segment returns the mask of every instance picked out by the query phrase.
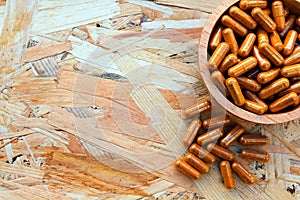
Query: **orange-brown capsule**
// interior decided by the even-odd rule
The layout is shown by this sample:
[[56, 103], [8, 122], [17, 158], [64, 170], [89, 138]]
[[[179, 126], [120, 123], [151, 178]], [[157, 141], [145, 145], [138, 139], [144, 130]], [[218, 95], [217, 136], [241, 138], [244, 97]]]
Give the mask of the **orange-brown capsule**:
[[292, 30], [288, 32], [287, 36], [284, 41], [283, 52], [282, 52], [284, 56], [288, 56], [291, 55], [294, 49], [295, 43], [297, 39], [298, 35], [298, 33], [294, 30]]
[[193, 120], [187, 129], [183, 137], [182, 141], [184, 145], [189, 146], [191, 145], [195, 138], [202, 125], [202, 124], [201, 120], [197, 119], [196, 119], [194, 120]]
[[196, 180], [200, 179], [201, 175], [199, 171], [198, 171], [190, 165], [185, 161], [182, 159], [178, 159], [174, 162], [174, 166], [181, 172], [187, 176], [195, 180]]
[[191, 153], [187, 153], [186, 155], [185, 153], [184, 159], [186, 162], [196, 169], [201, 173], [204, 174], [208, 174], [210, 170], [210, 167], [204, 162], [202, 160]]
[[285, 38], [288, 32], [292, 29], [294, 25], [296, 20], [296, 16], [294, 15], [290, 15], [286, 20], [286, 24], [285, 29], [281, 32], [277, 33], [279, 34], [281, 38]]
[[221, 175], [223, 179], [224, 184], [227, 189], [231, 189], [235, 188], [235, 183], [232, 172], [230, 164], [228, 161], [221, 161], [220, 163], [220, 167]]
[[222, 31], [222, 33], [223, 37], [226, 43], [227, 42], [229, 44], [231, 51], [232, 54], [238, 54], [239, 49], [238, 44], [233, 31], [231, 28], [227, 28]]
[[239, 125], [237, 125], [227, 133], [225, 137], [220, 141], [221, 146], [225, 147], [226, 149], [229, 146], [236, 140], [245, 132], [245, 128], [242, 126], [238, 124]]
[[284, 59], [280, 53], [274, 48], [271, 45], [267, 43], [263, 43], [259, 45], [259, 48], [258, 46], [260, 52], [269, 59], [269, 61], [275, 65], [275, 66], [279, 66], [283, 64], [284, 63]]
[[240, 138], [239, 143], [245, 146], [261, 146], [269, 143], [269, 141], [270, 141], [268, 137], [264, 135], [244, 135]]
[[256, 40], [256, 35], [253, 33], [249, 33], [246, 37], [241, 46], [238, 52], [238, 53], [241, 57], [245, 57], [249, 55], [253, 48], [254, 44]]
[[223, 42], [219, 44], [216, 49], [213, 53], [213, 54], [210, 58], [208, 62], [208, 68], [211, 70], [216, 70], [226, 56], [228, 52], [230, 49], [229, 44], [225, 42]]
[[255, 57], [251, 56], [250, 56], [229, 69], [228, 70], [228, 75], [232, 77], [237, 77], [245, 73], [254, 68], [257, 64], [257, 59]]
[[203, 121], [203, 127], [206, 129], [211, 129], [219, 127], [221, 127], [225, 126], [230, 125], [231, 121], [231, 119], [227, 114], [226, 116], [222, 115], [220, 116], [219, 116], [207, 119]]
[[211, 78], [214, 83], [218, 89], [219, 89], [221, 93], [225, 94], [227, 97], [229, 94], [229, 92], [225, 86], [225, 79], [223, 75], [220, 71], [215, 71], [211, 74]]
[[206, 162], [206, 163], [210, 164], [214, 164], [216, 161], [216, 157], [197, 144], [195, 143], [190, 146], [189, 151]]
[[271, 9], [269, 8], [265, 8], [267, 9], [263, 9], [263, 11], [266, 15], [270, 16], [271, 14]]
[[241, 9], [245, 10], [249, 10], [254, 8], [257, 7], [264, 9], [267, 7], [267, 1], [265, 0], [241, 0], [239, 6]]
[[296, 64], [294, 65], [286, 66], [281, 69], [281, 75], [285, 77], [289, 77], [300, 76], [300, 64]]
[[261, 84], [265, 84], [273, 80], [277, 77], [279, 76], [280, 72], [280, 68], [273, 68], [275, 69], [271, 69], [267, 71], [259, 73], [257, 76], [257, 81]]
[[255, 68], [251, 70], [245, 74], [245, 76], [252, 79], [256, 79], [257, 76], [260, 72], [261, 71], [257, 68]]
[[258, 28], [256, 34], [257, 34], [258, 42], [258, 46], [259, 46], [263, 43], [269, 43], [269, 38], [267, 32], [261, 28]]
[[239, 62], [239, 60], [237, 56], [238, 55], [233, 54], [229, 54], [224, 60], [221, 65], [220, 64], [219, 70], [221, 73], [225, 73], [228, 69]]
[[282, 110], [290, 106], [298, 106], [299, 104], [299, 98], [298, 94], [294, 92], [291, 92], [273, 102], [270, 104], [269, 108], [271, 112], [277, 112]]
[[291, 92], [296, 92], [294, 93], [300, 94], [300, 81], [297, 82], [292, 84], [291, 83], [290, 87], [284, 90], [279, 93], [278, 94], [279, 97], [283, 96]]
[[211, 37], [209, 44], [209, 47], [211, 51], [214, 51], [217, 47], [222, 41], [222, 30], [223, 30], [221, 26], [218, 26]]
[[283, 47], [283, 44], [279, 35], [275, 30], [274, 32], [270, 34], [270, 38], [271, 44], [278, 52], [282, 51]]
[[232, 162], [232, 169], [245, 183], [250, 184], [254, 184], [256, 181], [256, 177], [245, 168], [242, 164], [238, 162], [234, 162], [233, 164]]
[[230, 16], [249, 29], [255, 29], [257, 25], [256, 21], [249, 15], [245, 12], [236, 6], [232, 6], [229, 11]]
[[282, 31], [284, 30], [286, 24], [285, 19], [285, 14], [283, 5], [282, 1], [277, 0], [272, 2], [272, 10], [273, 18], [276, 24], [277, 30], [281, 32]]
[[211, 102], [208, 100], [202, 100], [193, 105], [189, 107], [184, 110], [184, 114], [186, 118], [192, 117], [199, 114], [204, 111], [209, 110], [211, 107]]
[[254, 45], [253, 50], [253, 54], [256, 59], [257, 59], [258, 63], [259, 69], [264, 71], [269, 70], [270, 66], [271, 68], [271, 63], [260, 53], [256, 45], [255, 47]]
[[241, 87], [251, 91], [257, 92], [261, 89], [261, 85], [255, 80], [247, 78], [248, 77], [241, 77], [243, 76], [239, 77], [236, 78], [238, 82]]
[[233, 99], [235, 104], [239, 106], [241, 106], [245, 103], [245, 99], [243, 95], [240, 87], [238, 82], [236, 78], [231, 77], [226, 80], [226, 85], [232, 98]]
[[232, 29], [233, 31], [239, 35], [239, 36], [244, 37], [248, 34], [248, 32], [247, 28], [246, 28], [238, 22], [230, 17], [231, 16], [225, 15], [221, 18], [221, 23], [225, 26]]
[[300, 15], [298, 18], [297, 16], [296, 22], [297, 26], [299, 26], [300, 28]]
[[294, 53], [287, 58], [286, 58], [284, 62], [284, 66], [294, 65], [295, 64], [300, 63], [300, 51], [295, 53]]
[[243, 149], [240, 154], [241, 157], [244, 158], [251, 160], [253, 160], [259, 162], [268, 162], [270, 160], [270, 156], [267, 152], [263, 152], [254, 150], [247, 149]]
[[271, 84], [262, 89], [259, 93], [259, 97], [262, 99], [266, 99], [276, 94], [289, 87], [289, 80], [286, 78], [281, 78], [275, 81]]
[[263, 29], [269, 33], [270, 33], [276, 30], [276, 23], [267, 15], [263, 12], [261, 8], [256, 7], [256, 8], [253, 9], [251, 13], [252, 16], [258, 24], [260, 24]]
[[230, 161], [234, 159], [234, 153], [231, 151], [225, 148], [215, 144], [211, 143], [207, 145], [207, 150], [216, 156], [217, 156], [225, 160], [226, 160]]
[[246, 98], [250, 100], [259, 104], [264, 107], [264, 113], [267, 112], [268, 108], [268, 105], [262, 100], [254, 93], [250, 91], [245, 91], [244, 94]]
[[213, 130], [212, 130], [205, 133], [201, 135], [197, 138], [197, 143], [202, 146], [203, 145], [214, 141], [218, 139], [223, 136], [223, 133], [222, 128], [218, 128]]
[[255, 101], [246, 100], [243, 106], [244, 109], [257, 114], [261, 115], [265, 113], [265, 106], [261, 104], [254, 102]]

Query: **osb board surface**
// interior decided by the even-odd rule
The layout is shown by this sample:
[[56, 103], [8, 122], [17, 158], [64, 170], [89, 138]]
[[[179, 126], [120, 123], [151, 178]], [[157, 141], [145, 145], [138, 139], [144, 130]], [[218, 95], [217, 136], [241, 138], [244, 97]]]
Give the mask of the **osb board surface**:
[[[204, 1], [194, 0], [184, 1], [170, 0], [144, 1], [138, 0], [118, 1], [110, 0], [92, 1], [88, 0], [62, 1], [23, 1], [23, 6], [17, 5], [16, 0], [6, 1], [0, 1], [0, 11], [4, 24], [0, 23], [1, 30], [10, 30], [10, 34], [2, 31], [1, 37], [8, 37], [2, 49], [5, 55], [1, 59], [3, 85], [1, 89], [0, 110], [1, 153], [0, 158], [0, 199], [181, 199], [284, 199], [299, 198], [300, 160], [294, 153], [299, 145], [299, 120], [270, 127], [272, 134], [265, 127], [234, 118], [235, 122], [243, 123], [249, 133], [266, 134], [272, 138], [272, 143], [260, 148], [270, 153], [272, 158], [270, 163], [264, 164], [251, 162], [238, 158], [258, 177], [258, 184], [251, 186], [245, 185], [236, 176], [237, 186], [232, 192], [224, 189], [220, 176], [218, 167], [212, 167], [211, 173], [194, 182], [184, 176], [174, 169], [172, 162], [178, 157], [183, 155], [186, 149], [181, 143], [181, 138], [190, 120], [183, 119], [182, 110], [200, 99], [210, 98], [197, 71], [197, 47], [202, 28], [209, 14], [220, 1]], [[276, 134], [292, 145], [288, 148], [272, 136]], [[23, 17], [28, 19], [16, 28], [10, 24], [17, 26], [16, 21]], [[238, 151], [240, 147], [236, 142], [232, 150]]]

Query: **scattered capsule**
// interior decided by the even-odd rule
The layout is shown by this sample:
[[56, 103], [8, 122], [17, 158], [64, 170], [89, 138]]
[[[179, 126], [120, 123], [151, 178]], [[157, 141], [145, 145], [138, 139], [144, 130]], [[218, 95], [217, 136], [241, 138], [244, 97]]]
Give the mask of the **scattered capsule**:
[[232, 6], [229, 11], [230, 16], [232, 17], [240, 23], [249, 29], [255, 29], [257, 25], [256, 21], [249, 15], [245, 12], [236, 6]]
[[268, 111], [268, 105], [262, 100], [254, 93], [250, 91], [245, 91], [244, 94], [246, 98], [261, 105], [261, 107], [262, 105], [264, 109], [264, 113]]
[[224, 184], [227, 189], [234, 189], [235, 187], [235, 183], [232, 172], [230, 164], [228, 161], [221, 161], [220, 163], [220, 167], [221, 175], [223, 179]]
[[295, 43], [297, 39], [298, 35], [298, 33], [294, 30], [292, 30], [288, 32], [287, 36], [284, 41], [284, 43], [283, 52], [282, 52], [284, 56], [288, 56], [291, 55], [294, 49]]
[[289, 80], [286, 78], [281, 78], [275, 81], [271, 84], [262, 89], [259, 93], [259, 97], [262, 99], [266, 99], [276, 94], [289, 87]]
[[264, 135], [244, 135], [240, 138], [239, 143], [245, 146], [261, 146], [269, 143], [269, 141], [270, 141], [268, 137]]
[[213, 54], [210, 58], [208, 62], [208, 68], [211, 70], [216, 70], [221, 63], [222, 61], [226, 56], [230, 48], [228, 44], [229, 43], [223, 42], [219, 44], [216, 49], [213, 53]]
[[273, 102], [270, 104], [269, 108], [271, 112], [277, 112], [282, 110], [290, 106], [298, 106], [299, 104], [299, 98], [298, 94], [294, 92], [291, 92]]
[[174, 162], [174, 166], [181, 172], [191, 178], [195, 180], [196, 180], [200, 179], [201, 175], [199, 171], [198, 171], [182, 159], [178, 159]]
[[225, 26], [232, 29], [233, 31], [239, 35], [239, 36], [244, 37], [248, 34], [248, 30], [242, 25], [238, 22], [230, 17], [231, 16], [225, 15], [221, 18], [221, 23]]
[[251, 79], [256, 79], [257, 76], [260, 72], [261, 71], [257, 68], [255, 68], [251, 70], [245, 74], [245, 76]]
[[245, 132], [245, 128], [242, 126], [238, 124], [239, 125], [237, 125], [227, 133], [225, 137], [220, 141], [221, 146], [225, 147], [226, 149], [229, 146], [235, 141]]
[[195, 143], [190, 146], [189, 151], [206, 162], [206, 163], [210, 164], [214, 164], [216, 161], [216, 157], [212, 154], [210, 153], [200, 146], [197, 144]]
[[276, 30], [276, 23], [267, 15], [263, 12], [261, 8], [257, 7], [251, 11], [251, 14], [253, 18], [254, 18], [256, 22], [260, 24], [263, 29], [269, 33], [270, 33]]
[[267, 32], [261, 28], [258, 28], [256, 34], [257, 34], [258, 42], [258, 46], [259, 46], [263, 43], [269, 43], [269, 38]]
[[227, 28], [222, 31], [222, 33], [223, 37], [226, 43], [227, 42], [229, 44], [231, 51], [231, 53], [236, 54], [238, 54], [239, 48], [238, 44], [233, 31], [231, 28]]
[[296, 16], [294, 15], [290, 15], [286, 20], [286, 24], [285, 29], [281, 32], [277, 33], [279, 34], [281, 38], [285, 38], [288, 32], [292, 29], [294, 25], [296, 20]]
[[231, 77], [226, 80], [226, 85], [232, 98], [233, 99], [235, 104], [239, 106], [241, 106], [245, 103], [245, 99], [243, 95], [240, 87], [238, 82], [236, 78]]
[[193, 120], [187, 129], [183, 137], [182, 141], [184, 145], [189, 146], [191, 145], [195, 138], [202, 125], [202, 124], [201, 120], [197, 119], [196, 119], [194, 120]]
[[297, 26], [299, 26], [300, 28], [300, 15], [298, 18], [297, 16], [296, 22]]
[[270, 40], [271, 44], [278, 52], [282, 51], [283, 47], [283, 44], [279, 35], [278, 32], [274, 31], [274, 32], [270, 34]]
[[246, 100], [243, 106], [244, 109], [257, 114], [261, 115], [265, 113], [265, 106], [261, 104], [254, 102], [255, 101]]
[[191, 153], [187, 153], [186, 155], [185, 153], [184, 159], [185, 161], [201, 173], [204, 174], [208, 174], [210, 170], [210, 167], [204, 162], [202, 160]]
[[244, 158], [251, 160], [253, 160], [259, 162], [268, 162], [270, 160], [270, 156], [267, 152], [263, 152], [254, 150], [247, 149], [243, 149], [240, 154], [241, 157]]
[[267, 71], [259, 73], [257, 76], [257, 81], [261, 84], [265, 84], [273, 80], [280, 75], [280, 68], [273, 68], [275, 69], [271, 69]]
[[257, 59], [258, 63], [259, 69], [265, 71], [270, 69], [271, 65], [271, 64], [259, 51], [256, 45], [255, 47], [254, 45], [253, 50], [253, 54], [256, 59]]
[[289, 77], [300, 76], [300, 64], [296, 64], [294, 65], [286, 66], [281, 69], [281, 75], [285, 77]]
[[286, 24], [285, 19], [285, 14], [283, 5], [282, 1], [277, 0], [272, 2], [272, 12], [274, 20], [276, 24], [277, 30], [279, 31], [283, 31], [285, 27]]
[[238, 53], [241, 57], [245, 57], [249, 55], [253, 48], [254, 44], [256, 40], [256, 35], [253, 33], [249, 33], [246, 37], [241, 46], [238, 52]]
[[241, 87], [254, 92], [258, 92], [261, 88], [261, 86], [256, 80], [250, 79], [246, 77], [241, 77], [243, 76], [236, 78], [238, 82]]
[[228, 69], [239, 62], [239, 60], [236, 54], [229, 54], [224, 60], [221, 65], [220, 64], [219, 70], [221, 73], [225, 73]]
[[225, 79], [223, 75], [220, 71], [215, 71], [211, 74], [211, 78], [213, 82], [220, 91], [227, 96], [229, 95], [229, 93], [226, 87], [225, 86]]
[[229, 69], [228, 70], [228, 75], [232, 77], [237, 77], [247, 72], [255, 67], [256, 67], [257, 63], [257, 59], [255, 57], [251, 56], [250, 56]]
[[284, 59], [280, 53], [274, 48], [269, 44], [267, 43], [263, 43], [258, 47], [261, 53], [268, 58], [270, 62], [274, 64], [275, 66], [279, 66], [283, 64], [284, 63]]
[[199, 114], [204, 111], [209, 110], [211, 107], [211, 102], [208, 100], [202, 100], [193, 105], [185, 109], [184, 112], [185, 117], [190, 118], [188, 117], [192, 117]]
[[300, 94], [300, 81], [297, 82], [292, 84], [291, 83], [290, 87], [284, 90], [279, 93], [278, 94], [279, 97], [283, 96], [291, 92], [296, 92], [294, 93]]
[[218, 26], [212, 36], [210, 40], [209, 47], [211, 51], [214, 51], [217, 47], [222, 41], [222, 30], [223, 30], [221, 26]]
[[230, 125], [231, 121], [231, 119], [227, 114], [226, 116], [222, 115], [220, 116], [219, 116], [207, 119], [203, 121], [203, 127], [206, 129], [211, 129], [219, 127], [221, 127], [225, 126]]
[[226, 160], [230, 161], [234, 159], [234, 153], [231, 151], [218, 145], [211, 143], [207, 145], [207, 150], [216, 156], [217, 156], [225, 160]]
[[249, 10], [254, 8], [257, 7], [264, 9], [267, 7], [267, 1], [265, 0], [241, 0], [239, 6], [241, 9], [245, 10]]
[[232, 162], [232, 169], [245, 183], [250, 184], [254, 184], [256, 181], [256, 177], [251, 173], [243, 166], [242, 165], [242, 164], [238, 162], [234, 162], [233, 164]]
[[197, 138], [197, 143], [202, 146], [203, 145], [214, 141], [218, 139], [223, 136], [223, 133], [222, 128], [218, 128], [213, 130], [212, 130], [205, 133], [201, 135]]
[[300, 63], [300, 51], [295, 53], [294, 53], [287, 58], [286, 58], [284, 62], [284, 66], [294, 65], [295, 64]]

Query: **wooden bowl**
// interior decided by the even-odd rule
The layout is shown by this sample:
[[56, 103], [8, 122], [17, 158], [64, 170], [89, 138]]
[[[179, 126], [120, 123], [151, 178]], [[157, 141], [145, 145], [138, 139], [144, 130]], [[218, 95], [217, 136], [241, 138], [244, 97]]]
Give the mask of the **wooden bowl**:
[[[281, 123], [293, 120], [300, 117], [300, 107], [288, 112], [275, 114], [270, 114], [258, 115], [251, 112], [245, 110], [237, 106], [228, 100], [219, 90], [212, 81], [210, 77], [210, 72], [207, 66], [208, 51], [207, 53], [209, 40], [213, 30], [220, 17], [235, 3], [239, 2], [239, 0], [224, 0], [214, 11], [211, 15], [203, 29], [200, 41], [199, 48], [199, 59], [200, 73], [203, 79], [205, 84], [213, 98], [223, 107], [229, 112], [234, 115], [245, 120], [257, 123], [266, 124], [272, 124]], [[287, 7], [294, 12], [300, 13], [300, 0], [285, 0], [284, 2]]]

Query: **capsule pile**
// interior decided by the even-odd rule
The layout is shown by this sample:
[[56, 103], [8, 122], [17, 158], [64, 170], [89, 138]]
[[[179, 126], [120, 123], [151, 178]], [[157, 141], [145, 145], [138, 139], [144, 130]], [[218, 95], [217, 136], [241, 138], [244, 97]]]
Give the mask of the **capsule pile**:
[[242, 0], [236, 5], [232, 6], [221, 18], [219, 22], [221, 25], [215, 27], [210, 39], [208, 52], [211, 56], [208, 61], [207, 66], [211, 72], [211, 79], [223, 94], [235, 104], [244, 109], [257, 114], [286, 112], [299, 106], [300, 82], [300, 16], [289, 13], [289, 9], [285, 7], [282, 1], [278, 0], [273, 1], [261, 0]]
[[[230, 117], [226, 115], [227, 116], [219, 116], [203, 120], [197, 119], [193, 120], [187, 129], [183, 137], [182, 141], [184, 145], [189, 146], [189, 152], [185, 154], [183, 158], [177, 159], [174, 163], [175, 167], [184, 174], [195, 180], [200, 179], [201, 174], [208, 174], [210, 170], [210, 165], [216, 163], [217, 157], [221, 160], [219, 164], [221, 174], [225, 187], [232, 190], [235, 186], [235, 183], [232, 172], [233, 170], [245, 183], [252, 184], [256, 182], [256, 177], [245, 168], [241, 163], [236, 161], [236, 154], [227, 148], [234, 142], [237, 141], [243, 146], [259, 146], [267, 144], [269, 141], [269, 137], [262, 135], [245, 135], [245, 128], [239, 124], [233, 125]], [[270, 159], [270, 155], [265, 152], [245, 148], [239, 154], [240, 157], [259, 162], [268, 162]], [[184, 115], [187, 117], [191, 117], [209, 111], [211, 108], [211, 104], [209, 100], [202, 100], [195, 104], [185, 110]], [[224, 134], [223, 127], [232, 128]], [[200, 134], [201, 130], [205, 129], [204, 133]]]

